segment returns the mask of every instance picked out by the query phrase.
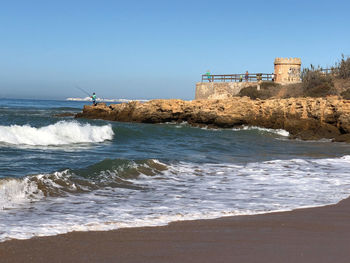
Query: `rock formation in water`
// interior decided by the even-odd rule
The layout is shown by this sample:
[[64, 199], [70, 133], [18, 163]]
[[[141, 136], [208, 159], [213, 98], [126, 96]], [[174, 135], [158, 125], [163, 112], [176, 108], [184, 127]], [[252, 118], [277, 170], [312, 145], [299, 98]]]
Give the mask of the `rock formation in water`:
[[245, 125], [276, 129], [285, 129], [290, 133], [292, 138], [298, 138], [306, 140], [315, 140], [323, 138], [350, 142], [350, 100], [344, 100], [337, 97], [315, 98], [298, 98], [282, 99], [252, 100], [246, 97], [241, 98], [235, 97], [230, 99], [218, 100], [202, 100], [186, 101], [173, 99], [169, 100], [154, 100], [144, 103], [135, 101], [127, 103], [108, 105], [101, 103], [96, 106], [84, 106], [83, 112], [76, 115], [77, 118], [101, 119], [113, 121], [151, 123], [178, 122], [188, 122], [190, 125], [227, 128]]

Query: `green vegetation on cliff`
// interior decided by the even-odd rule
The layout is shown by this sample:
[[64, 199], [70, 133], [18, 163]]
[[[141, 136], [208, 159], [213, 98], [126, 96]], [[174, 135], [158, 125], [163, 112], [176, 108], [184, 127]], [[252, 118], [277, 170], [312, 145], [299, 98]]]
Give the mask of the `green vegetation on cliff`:
[[350, 57], [345, 58], [345, 57], [343, 54], [340, 62], [337, 63], [335, 69], [334, 69], [337, 76], [342, 79], [350, 79]]
[[244, 88], [240, 91], [239, 96], [242, 97], [246, 96], [250, 98], [251, 99], [267, 99], [272, 97], [276, 94], [277, 94], [281, 87], [281, 85], [273, 82], [262, 82], [260, 86], [260, 90], [257, 90], [257, 86], [251, 86]]
[[323, 73], [321, 68], [319, 67], [315, 68], [312, 64], [309, 68], [305, 68], [302, 73], [301, 75], [302, 81], [303, 95], [307, 97], [324, 97], [330, 95], [337, 95], [337, 93], [334, 87], [334, 75], [332, 74], [327, 74]]

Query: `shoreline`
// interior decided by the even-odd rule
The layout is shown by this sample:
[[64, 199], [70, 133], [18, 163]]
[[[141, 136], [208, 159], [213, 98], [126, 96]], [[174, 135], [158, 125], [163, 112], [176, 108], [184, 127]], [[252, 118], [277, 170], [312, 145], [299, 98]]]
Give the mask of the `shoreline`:
[[206, 126], [212, 128], [233, 128], [245, 126], [254, 126], [271, 129], [283, 129], [289, 132], [290, 138], [295, 139], [310, 140], [329, 139], [339, 142], [350, 142], [350, 101], [341, 99], [335, 96], [331, 96], [324, 98], [298, 98], [280, 99], [252, 100], [247, 97], [234, 97], [230, 99], [212, 100], [200, 100], [186, 101], [173, 99], [165, 100], [153, 100], [143, 103], [137, 101], [119, 104], [112, 104], [108, 106], [104, 103], [100, 103], [95, 106], [85, 105], [82, 112], [75, 115], [75, 118], [98, 119], [111, 121], [128, 122], [149, 123], [186, 122], [193, 126]]
[[0, 243], [0, 252], [1, 262], [29, 262], [47, 262], [48, 257], [53, 262], [271, 262], [347, 262], [350, 255], [349, 243], [350, 239], [350, 197], [336, 204], [319, 207], [297, 209], [292, 211], [284, 212], [276, 212], [264, 214], [225, 217], [213, 219], [173, 222], [165, 226], [130, 228], [125, 228], [109, 231], [74, 232], [55, 236], [43, 237], [37, 237], [26, 240], [11, 240]]

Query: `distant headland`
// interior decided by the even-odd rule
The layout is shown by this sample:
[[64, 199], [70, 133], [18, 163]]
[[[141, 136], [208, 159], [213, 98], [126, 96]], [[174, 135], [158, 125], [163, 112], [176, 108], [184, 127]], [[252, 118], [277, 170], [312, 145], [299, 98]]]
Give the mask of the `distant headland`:
[[196, 100], [191, 101], [175, 100], [153, 100], [146, 102], [135, 101], [127, 103], [106, 105], [102, 102], [96, 106], [84, 106], [83, 112], [76, 115], [76, 118], [103, 119], [113, 121], [150, 123], [185, 122], [195, 126], [202, 126], [226, 128], [238, 127], [243, 125], [286, 130], [290, 133], [290, 137], [306, 140], [330, 139], [339, 142], [343, 141], [350, 142], [350, 59], [342, 57], [341, 61], [330, 69], [324, 69], [312, 66], [301, 71], [301, 60], [297, 58], [284, 59], [279, 57], [275, 59], [275, 71], [271, 74], [265, 73], [221, 75], [206, 74], [202, 76], [202, 82], [197, 83]]
[[[145, 102], [150, 100], [140, 99], [113, 99], [101, 98], [97, 98], [96, 101], [99, 102], [117, 102], [122, 103], [136, 101], [140, 101]], [[91, 97], [85, 97], [83, 98], [66, 98], [67, 101], [91, 101]]]

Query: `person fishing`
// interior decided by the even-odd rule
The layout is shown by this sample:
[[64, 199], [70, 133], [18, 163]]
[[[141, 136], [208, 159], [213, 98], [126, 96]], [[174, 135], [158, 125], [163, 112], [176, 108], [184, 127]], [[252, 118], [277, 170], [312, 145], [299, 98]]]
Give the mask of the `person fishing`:
[[93, 105], [96, 106], [97, 105], [96, 100], [96, 95], [94, 91], [93, 94], [91, 97]]
[[211, 75], [209, 70], [207, 70], [206, 75], [209, 82], [211, 82]]
[[92, 99], [93, 106], [96, 106], [97, 105], [96, 100], [96, 95], [94, 91], [92, 97], [89, 92], [83, 89], [78, 86], [75, 87], [87, 95]]

